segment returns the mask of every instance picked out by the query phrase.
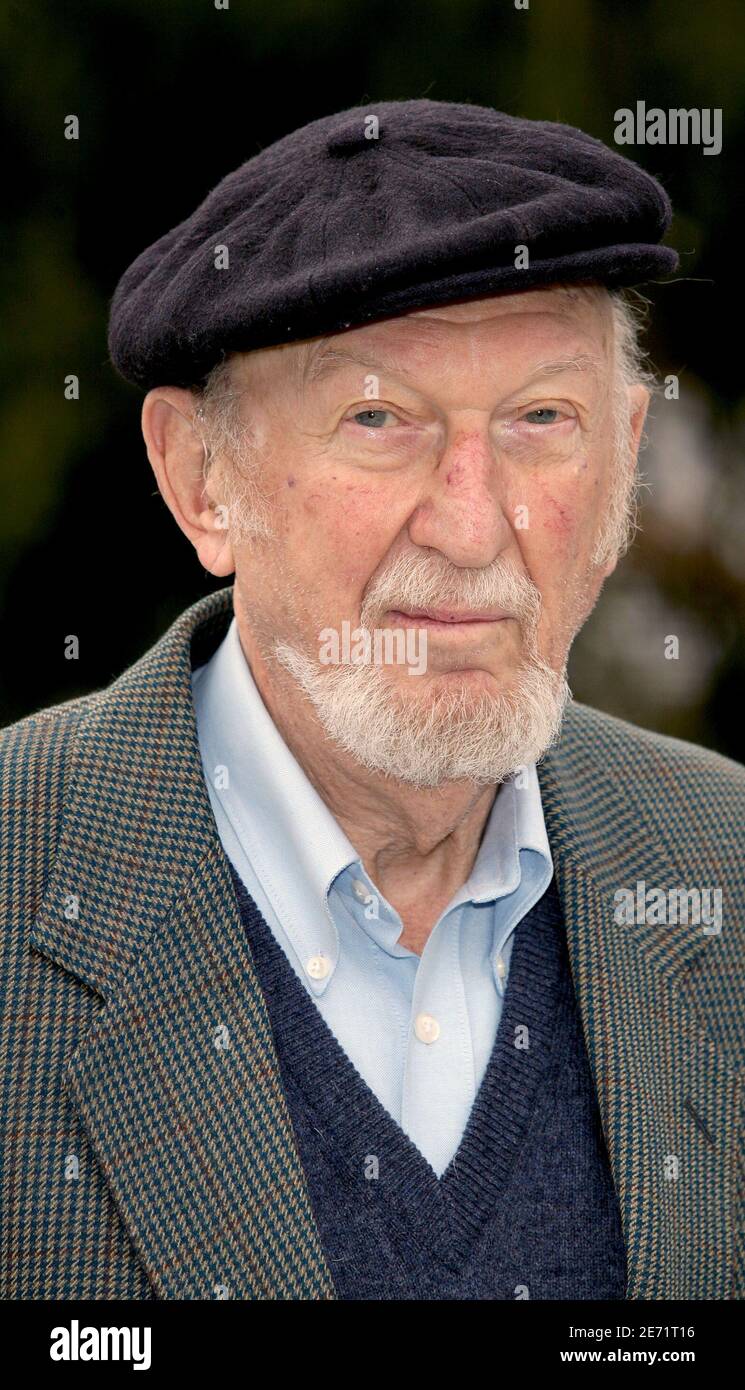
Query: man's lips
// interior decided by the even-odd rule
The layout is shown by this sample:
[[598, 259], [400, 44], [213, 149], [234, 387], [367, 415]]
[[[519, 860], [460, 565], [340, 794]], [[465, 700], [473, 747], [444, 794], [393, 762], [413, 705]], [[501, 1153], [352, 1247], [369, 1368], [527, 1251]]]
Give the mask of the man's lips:
[[388, 614], [392, 621], [401, 625], [432, 626], [462, 626], [476, 624], [486, 624], [502, 621], [512, 616], [502, 611], [488, 612], [463, 610], [459, 612], [451, 609], [430, 609], [407, 611], [391, 609]]

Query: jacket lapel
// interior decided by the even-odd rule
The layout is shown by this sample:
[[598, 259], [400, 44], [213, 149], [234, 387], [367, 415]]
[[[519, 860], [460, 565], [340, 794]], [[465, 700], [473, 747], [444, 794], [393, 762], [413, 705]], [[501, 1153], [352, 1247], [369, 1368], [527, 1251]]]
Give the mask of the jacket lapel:
[[717, 1042], [718, 1030], [701, 1005], [697, 977], [708, 969], [707, 951], [716, 950], [716, 936], [705, 936], [702, 925], [617, 924], [615, 892], [641, 882], [664, 889], [707, 882], [706, 870], [692, 857], [676, 863], [674, 848], [660, 843], [651, 820], [645, 824], [645, 795], [658, 796], [654, 777], [645, 791], [643, 770], [628, 754], [625, 766], [619, 747], [605, 749], [600, 715], [570, 706], [559, 743], [539, 769], [544, 811], [565, 917], [571, 966], [627, 1245], [627, 1299], [724, 1299], [731, 1297], [736, 1231], [738, 1061]]
[[78, 742], [74, 778], [54, 868], [31, 936], [36, 948], [85, 982], [104, 1001], [95, 1023], [68, 1063], [67, 1082], [133, 1244], [157, 1295], [166, 1298], [334, 1298], [292, 1131], [264, 1001], [253, 966], [204, 781], [190, 690], [192, 638], [195, 664], [213, 649], [232, 617], [232, 589], [223, 589], [190, 608], [143, 659], [91, 702]]

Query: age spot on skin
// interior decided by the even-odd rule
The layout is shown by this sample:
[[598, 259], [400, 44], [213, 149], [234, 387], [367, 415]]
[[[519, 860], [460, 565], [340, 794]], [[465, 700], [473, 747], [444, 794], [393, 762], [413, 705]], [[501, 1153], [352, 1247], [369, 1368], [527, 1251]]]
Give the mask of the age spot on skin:
[[315, 504], [324, 504], [325, 498], [321, 492], [317, 491], [308, 494], [302, 501], [302, 506], [306, 513], [312, 516], [316, 516], [318, 508]]
[[293, 488], [296, 484], [296, 480], [293, 475], [289, 475], [286, 480], [286, 485], [287, 483], [288, 488]]

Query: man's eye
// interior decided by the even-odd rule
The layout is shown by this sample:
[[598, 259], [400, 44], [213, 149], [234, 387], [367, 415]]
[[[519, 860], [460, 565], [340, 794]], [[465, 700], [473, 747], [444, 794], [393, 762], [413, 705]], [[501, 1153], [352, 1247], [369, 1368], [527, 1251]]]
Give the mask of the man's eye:
[[549, 425], [556, 423], [560, 416], [561, 412], [557, 409], [542, 407], [528, 412], [519, 418], [526, 421], [530, 424]]
[[369, 409], [357, 413], [351, 418], [356, 422], [365, 427], [378, 428], [383, 427], [385, 417], [389, 416], [393, 419], [392, 412], [384, 409]]

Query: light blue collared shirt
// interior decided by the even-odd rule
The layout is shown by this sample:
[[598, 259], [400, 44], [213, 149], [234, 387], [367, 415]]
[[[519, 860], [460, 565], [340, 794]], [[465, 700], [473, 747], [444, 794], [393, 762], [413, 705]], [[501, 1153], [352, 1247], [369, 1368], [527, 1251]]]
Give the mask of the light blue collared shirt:
[[440, 1176], [457, 1150], [493, 1047], [507, 983], [514, 928], [548, 887], [553, 871], [535, 766], [498, 788], [471, 874], [438, 919], [419, 957], [399, 944], [402, 920], [373, 884], [352, 844], [284, 741], [261, 698], [244, 655], [234, 620], [213, 658], [193, 673], [192, 686], [204, 772], [220, 838], [226, 853], [321, 1014], [366, 1083]]

